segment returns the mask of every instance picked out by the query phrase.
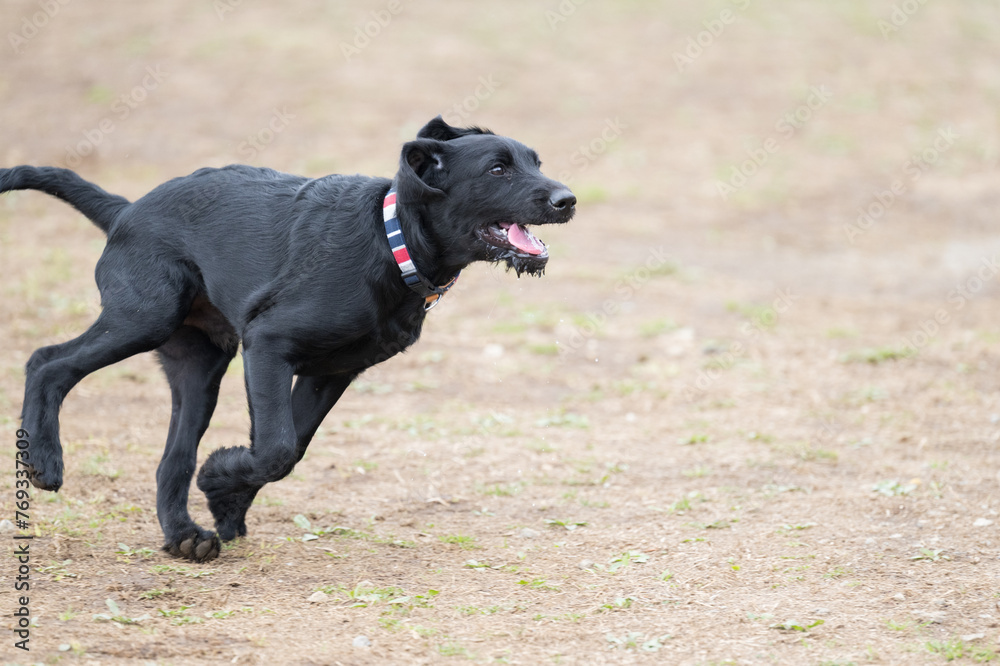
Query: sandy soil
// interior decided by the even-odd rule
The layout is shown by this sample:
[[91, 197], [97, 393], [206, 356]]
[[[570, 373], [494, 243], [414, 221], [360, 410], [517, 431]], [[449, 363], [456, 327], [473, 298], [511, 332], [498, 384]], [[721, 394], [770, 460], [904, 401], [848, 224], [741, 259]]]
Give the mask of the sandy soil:
[[[416, 348], [365, 375], [335, 408], [292, 476], [263, 490], [247, 519], [250, 532], [207, 566], [176, 561], [160, 551], [153, 475], [169, 417], [169, 392], [152, 356], [136, 357], [88, 377], [67, 399], [61, 417], [68, 472], [62, 492], [31, 494], [31, 652], [16, 650], [9, 632], [0, 651], [6, 664], [373, 664], [396, 663], [938, 664], [996, 660], [999, 636], [1000, 342], [998, 267], [1000, 12], [994, 3], [838, 2], [581, 3], [248, 3], [231, 0], [137, 4], [6, 1], [0, 73], [0, 164], [69, 164], [107, 189], [132, 197], [201, 166], [245, 162], [305, 174], [394, 172], [400, 144], [435, 114], [516, 137], [540, 151], [547, 174], [569, 181], [581, 200], [575, 222], [543, 234], [553, 256], [544, 279], [519, 279], [491, 266], [472, 267], [431, 317]], [[26, 361], [33, 349], [77, 336], [100, 308], [92, 274], [104, 237], [75, 211], [36, 192], [0, 197], [0, 424], [8, 470], [0, 475], [1, 517], [14, 518], [14, 444]], [[237, 360], [199, 454], [247, 441], [248, 421]], [[8, 556], [0, 569], [5, 627], [14, 628], [16, 561]], [[194, 517], [209, 524], [203, 496], [193, 493]]]

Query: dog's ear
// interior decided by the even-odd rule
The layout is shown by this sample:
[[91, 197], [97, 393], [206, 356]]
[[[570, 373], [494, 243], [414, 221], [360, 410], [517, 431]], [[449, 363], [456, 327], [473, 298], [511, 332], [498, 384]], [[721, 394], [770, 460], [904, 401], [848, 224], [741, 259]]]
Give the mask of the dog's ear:
[[461, 128], [450, 126], [440, 115], [427, 123], [418, 133], [416, 137], [434, 139], [440, 141], [448, 141], [459, 137], [477, 134], [494, 134], [490, 130], [477, 127]]
[[443, 179], [445, 167], [445, 155], [446, 147], [439, 141], [431, 139], [419, 139], [403, 144], [396, 186], [400, 202], [419, 202], [443, 196], [446, 193], [434, 186]]

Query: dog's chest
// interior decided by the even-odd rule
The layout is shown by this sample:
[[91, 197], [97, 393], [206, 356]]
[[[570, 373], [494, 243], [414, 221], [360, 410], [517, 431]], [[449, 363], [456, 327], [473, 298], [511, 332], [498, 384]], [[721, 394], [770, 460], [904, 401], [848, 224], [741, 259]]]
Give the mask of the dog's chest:
[[314, 338], [313, 344], [306, 343], [302, 348], [296, 366], [298, 375], [320, 375], [357, 373], [385, 361], [410, 347], [419, 338], [425, 313], [424, 308], [400, 308], [389, 317], [384, 319], [360, 336], [350, 340], [338, 342], [333, 339], [322, 340], [321, 336]]

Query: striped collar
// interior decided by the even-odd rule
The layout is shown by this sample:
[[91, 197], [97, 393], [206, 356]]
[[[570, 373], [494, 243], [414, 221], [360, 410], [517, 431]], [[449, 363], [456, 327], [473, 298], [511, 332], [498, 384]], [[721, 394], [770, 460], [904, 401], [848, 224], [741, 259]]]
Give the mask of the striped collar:
[[460, 271], [444, 285], [439, 287], [435, 286], [418, 271], [407, 249], [400, 224], [396, 214], [396, 191], [391, 188], [385, 197], [383, 205], [383, 216], [386, 235], [395, 260], [399, 267], [404, 281], [409, 288], [424, 298], [424, 310], [430, 310], [449, 289], [454, 285], [458, 278]]

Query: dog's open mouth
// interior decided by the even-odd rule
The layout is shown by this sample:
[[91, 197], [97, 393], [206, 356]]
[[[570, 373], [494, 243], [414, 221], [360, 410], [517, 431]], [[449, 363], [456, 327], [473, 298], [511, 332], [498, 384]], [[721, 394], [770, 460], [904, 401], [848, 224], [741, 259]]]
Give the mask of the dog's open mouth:
[[508, 269], [513, 268], [519, 276], [523, 272], [533, 275], [541, 275], [548, 260], [547, 246], [521, 224], [510, 222], [503, 222], [488, 225], [479, 229], [479, 238], [487, 247], [487, 253], [493, 261], [506, 261]]

